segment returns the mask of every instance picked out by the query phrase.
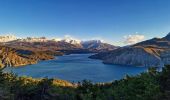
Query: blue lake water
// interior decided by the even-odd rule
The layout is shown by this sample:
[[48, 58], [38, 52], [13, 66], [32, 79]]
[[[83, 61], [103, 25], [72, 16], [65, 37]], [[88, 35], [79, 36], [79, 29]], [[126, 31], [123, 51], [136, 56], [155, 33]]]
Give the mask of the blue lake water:
[[136, 75], [147, 70], [147, 68], [143, 67], [127, 66], [115, 65], [111, 65], [103, 64], [101, 60], [97, 60], [88, 58], [88, 57], [93, 54], [72, 54], [70, 55], [59, 56], [55, 59], [46, 61], [41, 61], [37, 64], [14, 68], [9, 67], [4, 69], [5, 72], [11, 72], [11, 71], [19, 75], [20, 76], [24, 75], [25, 76], [30, 76], [36, 78], [48, 77], [49, 78], [57, 78], [70, 81], [73, 82], [81, 81], [85, 79], [92, 80], [90, 81], [97, 82], [109, 82], [123, 78], [126, 74], [131, 75]]

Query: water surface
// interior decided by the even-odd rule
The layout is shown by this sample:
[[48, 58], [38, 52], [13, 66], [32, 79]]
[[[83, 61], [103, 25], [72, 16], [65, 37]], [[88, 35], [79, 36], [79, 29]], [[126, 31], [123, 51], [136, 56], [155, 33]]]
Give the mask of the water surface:
[[130, 66], [112, 65], [103, 64], [101, 60], [97, 60], [88, 58], [88, 57], [93, 54], [70, 54], [72, 55], [67, 55], [56, 57], [56, 59], [46, 61], [42, 61], [37, 64], [24, 66], [23, 67], [13, 68], [7, 68], [3, 71], [8, 72], [12, 71], [20, 76], [24, 75], [27, 76], [31, 76], [35, 78], [49, 77], [50, 78], [57, 78], [70, 81], [73, 82], [81, 81], [85, 79], [92, 80], [90, 81], [97, 82], [109, 82], [115, 80], [117, 80], [123, 78], [126, 74], [131, 75], [136, 75], [142, 72], [146, 71], [147, 68], [141, 67]]

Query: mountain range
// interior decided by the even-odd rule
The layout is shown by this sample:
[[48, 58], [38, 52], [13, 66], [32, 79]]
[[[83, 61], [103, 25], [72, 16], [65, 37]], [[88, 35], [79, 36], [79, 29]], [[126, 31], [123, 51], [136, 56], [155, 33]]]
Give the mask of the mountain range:
[[[81, 41], [77, 39], [69, 38], [69, 37], [62, 39], [48, 39], [44, 37], [34, 38], [36, 37], [30, 37], [19, 39], [15, 38], [15, 39], [11, 39], [8, 37], [15, 37], [10, 36], [0, 36], [0, 40], [1, 42], [0, 43], [6, 46], [12, 47], [15, 48], [29, 49], [44, 50], [67, 50], [82, 49], [93, 50], [97, 52], [99, 51], [106, 50], [104, 51], [111, 50], [118, 48], [118, 46], [114, 46], [106, 43], [104, 43], [99, 40], [95, 40]], [[2, 37], [5, 42], [1, 41], [1, 39], [1, 38]], [[5, 38], [6, 37], [6, 39], [5, 41]]]
[[[167, 64], [170, 64], [170, 33], [168, 33], [168, 35], [162, 38], [155, 38], [137, 43], [133, 45], [129, 46], [120, 47], [111, 45], [111, 44], [104, 43], [99, 40], [79, 41], [79, 40], [68, 38], [70, 39], [62, 39], [52, 40], [54, 39], [49, 40], [44, 37], [37, 38], [33, 38], [29, 37], [24, 39], [16, 39], [13, 37], [11, 37], [15, 39], [10, 39], [10, 35], [9, 37], [8, 35], [9, 41], [5, 39], [5, 42], [1, 41], [0, 44], [0, 67], [11, 66], [20, 66], [30, 64], [34, 64], [41, 60], [47, 60], [52, 59], [57, 55], [69, 54], [74, 53], [98, 53], [89, 57], [90, 58], [95, 59], [99, 59], [103, 60], [103, 63], [110, 64], [116, 64], [125, 65], [153, 67], [160, 67]], [[2, 39], [6, 38], [7, 37], [3, 37]]]

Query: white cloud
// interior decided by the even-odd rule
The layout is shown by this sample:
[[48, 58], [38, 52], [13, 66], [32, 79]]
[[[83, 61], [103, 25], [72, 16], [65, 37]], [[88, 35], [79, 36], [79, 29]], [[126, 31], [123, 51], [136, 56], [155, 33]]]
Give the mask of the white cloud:
[[143, 35], [127, 35], [129, 36], [124, 36], [125, 41], [123, 43], [127, 45], [135, 44], [135, 43], [143, 41], [145, 38], [145, 36]]

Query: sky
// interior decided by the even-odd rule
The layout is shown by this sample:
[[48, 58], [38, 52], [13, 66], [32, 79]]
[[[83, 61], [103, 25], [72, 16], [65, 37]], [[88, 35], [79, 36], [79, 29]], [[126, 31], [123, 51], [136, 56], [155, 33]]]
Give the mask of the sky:
[[26, 37], [28, 36], [33, 37], [37, 37], [44, 36], [50, 38], [61, 38], [65, 36], [68, 36], [83, 40], [94, 39], [101, 39], [109, 43], [116, 45], [124, 45], [129, 44], [143, 40], [149, 39], [155, 37], [162, 37], [166, 35], [166, 34], [170, 32], [170, 0], [0, 0], [0, 35], [12, 34], [21, 37]]

